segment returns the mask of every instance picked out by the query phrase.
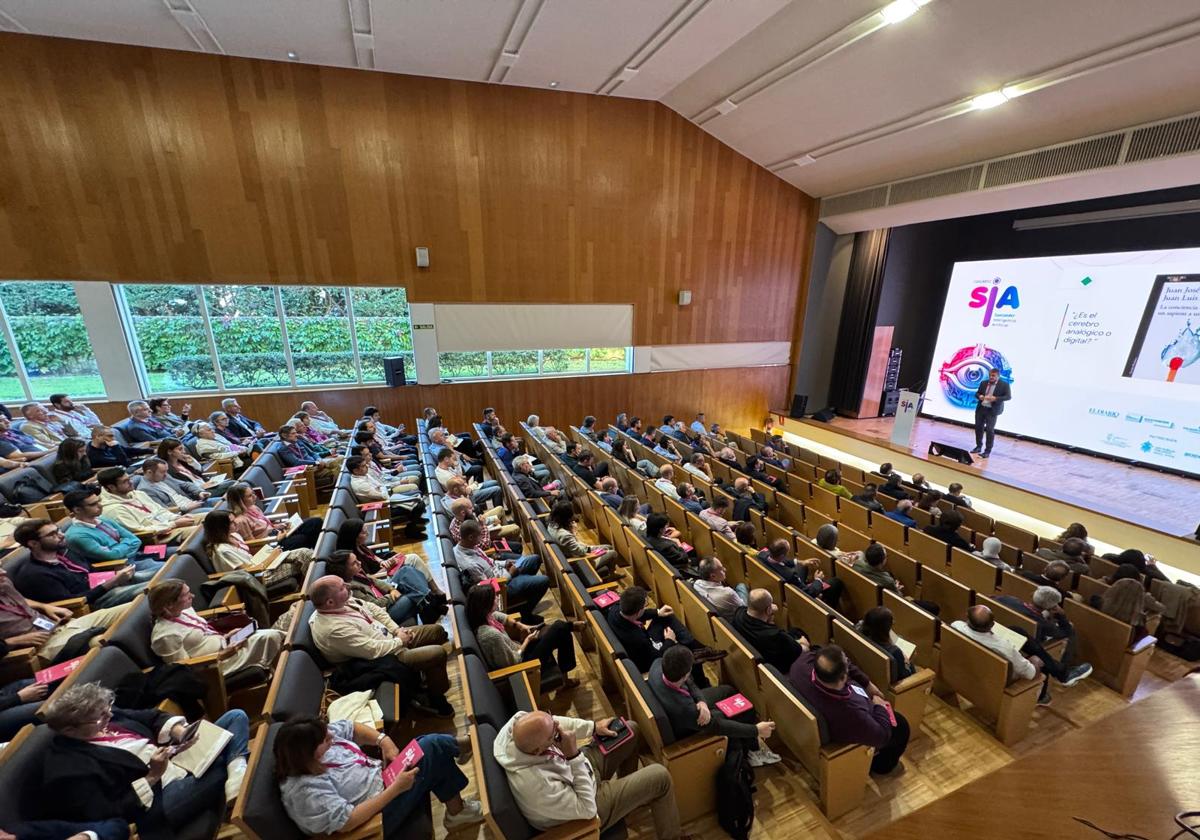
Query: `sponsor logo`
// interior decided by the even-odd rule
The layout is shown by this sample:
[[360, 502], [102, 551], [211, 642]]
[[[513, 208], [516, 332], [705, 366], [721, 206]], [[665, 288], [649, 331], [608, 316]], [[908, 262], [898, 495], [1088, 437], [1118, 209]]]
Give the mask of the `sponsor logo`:
[[1200, 453], [1188, 452], [1186, 451], [1183, 453], [1185, 458], [1190, 458], [1200, 460]]
[[1143, 417], [1142, 422], [1161, 428], [1168, 429], [1172, 429], [1175, 425], [1173, 421], [1159, 419], [1148, 417]]
[[1200, 434], [1200, 426], [1183, 426], [1182, 429], [1187, 432], [1194, 434]]
[[1000, 351], [982, 344], [959, 348], [939, 369], [939, 380], [946, 399], [953, 406], [966, 409], [974, 409], [977, 403], [976, 394], [980, 386], [987, 382], [991, 368], [998, 368], [1000, 381], [1013, 384], [1012, 366]]
[[1143, 419], [1142, 415], [1126, 414], [1125, 418], [1127, 422], [1140, 423], [1144, 420]]
[[1172, 448], [1155, 445], [1152, 441], [1146, 439], [1139, 447], [1142, 452], [1146, 454], [1152, 454], [1161, 458], [1172, 459], [1176, 456], [1176, 450]]
[[1163, 436], [1159, 435], [1151, 434], [1147, 437], [1154, 441], [1159, 441], [1173, 444], [1178, 442], [1176, 438]]
[[1130, 441], [1126, 438], [1111, 434], [1108, 434], [1104, 440], [1106, 444], [1115, 448], [1127, 449], [1131, 447]]
[[1001, 288], [1003, 282], [1000, 277], [994, 277], [990, 284], [977, 286], [971, 290], [968, 306], [973, 309], [983, 309], [982, 327], [987, 327], [991, 325], [994, 316], [1002, 315], [997, 310], [1008, 308], [1015, 310], [1020, 307], [1019, 290], [1014, 284]]
[[1111, 418], [1116, 418], [1120, 417], [1120, 412], [1118, 411], [1091, 407], [1087, 410], [1090, 415]]

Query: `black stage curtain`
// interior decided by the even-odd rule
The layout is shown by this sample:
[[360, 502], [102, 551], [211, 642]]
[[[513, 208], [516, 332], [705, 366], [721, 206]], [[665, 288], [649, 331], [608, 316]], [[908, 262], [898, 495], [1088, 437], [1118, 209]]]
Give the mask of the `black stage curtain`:
[[856, 414], [860, 407], [872, 342], [881, 291], [890, 230], [882, 229], [857, 233], [854, 241], [837, 338], [830, 390], [830, 402], [838, 412]]

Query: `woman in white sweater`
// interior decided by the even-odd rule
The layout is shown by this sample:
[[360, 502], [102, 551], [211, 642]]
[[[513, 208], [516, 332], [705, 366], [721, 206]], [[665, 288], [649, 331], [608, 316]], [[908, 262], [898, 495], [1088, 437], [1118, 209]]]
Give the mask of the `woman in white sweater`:
[[[214, 510], [205, 517], [203, 528], [203, 544], [215, 571], [219, 573], [234, 571], [257, 565], [248, 545], [232, 527], [232, 520], [228, 510]], [[311, 549], [297, 548], [283, 553], [283, 559], [278, 565], [261, 573], [260, 577], [264, 585], [275, 594], [281, 591], [291, 592], [299, 589], [308, 567], [314, 556]]]

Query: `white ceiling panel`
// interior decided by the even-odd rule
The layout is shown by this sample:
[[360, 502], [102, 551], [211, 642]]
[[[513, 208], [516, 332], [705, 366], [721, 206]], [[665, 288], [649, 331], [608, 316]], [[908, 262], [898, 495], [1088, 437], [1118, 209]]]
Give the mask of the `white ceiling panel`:
[[337, 66], [356, 66], [347, 3], [334, 0], [271, 0], [267, 2], [249, 2], [245, 0], [191, 0], [193, 6], [201, 15], [228, 54], [288, 61], [288, 51], [294, 51], [301, 62]]
[[196, 44], [178, 24], [161, 0], [0, 0], [0, 9], [31, 33], [87, 40], [114, 42], [177, 49], [197, 49]]
[[374, 25], [376, 69], [410, 74], [486, 81], [522, 3], [516, 0], [373, 0], [372, 11]]

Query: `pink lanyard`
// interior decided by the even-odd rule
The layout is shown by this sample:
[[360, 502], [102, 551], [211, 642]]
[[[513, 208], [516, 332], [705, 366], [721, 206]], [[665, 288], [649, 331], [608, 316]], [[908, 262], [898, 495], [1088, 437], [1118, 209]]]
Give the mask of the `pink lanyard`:
[[664, 675], [662, 679], [663, 684], [669, 689], [691, 700], [691, 696], [688, 691], [671, 683]]
[[174, 623], [194, 629], [199, 630], [205, 635], [222, 635], [212, 627], [210, 624], [202, 619], [196, 621], [182, 614], [180, 616], [174, 617], [169, 617], [168, 620]]
[[26, 605], [22, 608], [6, 604], [0, 604], [0, 611], [6, 612], [23, 618], [30, 619], [34, 618], [36, 614], [31, 608]]
[[146, 737], [133, 731], [117, 726], [109, 725], [103, 732], [89, 739], [91, 742], [108, 743], [134, 739], [142, 741], [149, 741]]
[[368, 585], [376, 598], [380, 598], [384, 597], [384, 593], [375, 585], [375, 583], [365, 576], [360, 576], [357, 580]]
[[371, 761], [362, 750], [352, 742], [339, 739], [334, 742], [334, 746], [339, 746], [353, 753], [358, 757], [347, 763], [322, 762], [326, 768], [335, 769], [351, 766], [371, 766]]
[[230, 542], [237, 548], [248, 553], [249, 551], [249, 547], [240, 534], [230, 531]]
[[95, 525], [96, 528], [112, 539], [119, 539], [119, 532], [111, 528], [98, 519]]
[[58, 563], [70, 571], [78, 573], [88, 573], [87, 569], [75, 563], [69, 559], [63, 554], [58, 554], [56, 557]]
[[126, 505], [131, 506], [146, 513], [150, 513], [150, 508], [147, 507], [135, 501], [131, 500], [122, 500], [121, 503]]

